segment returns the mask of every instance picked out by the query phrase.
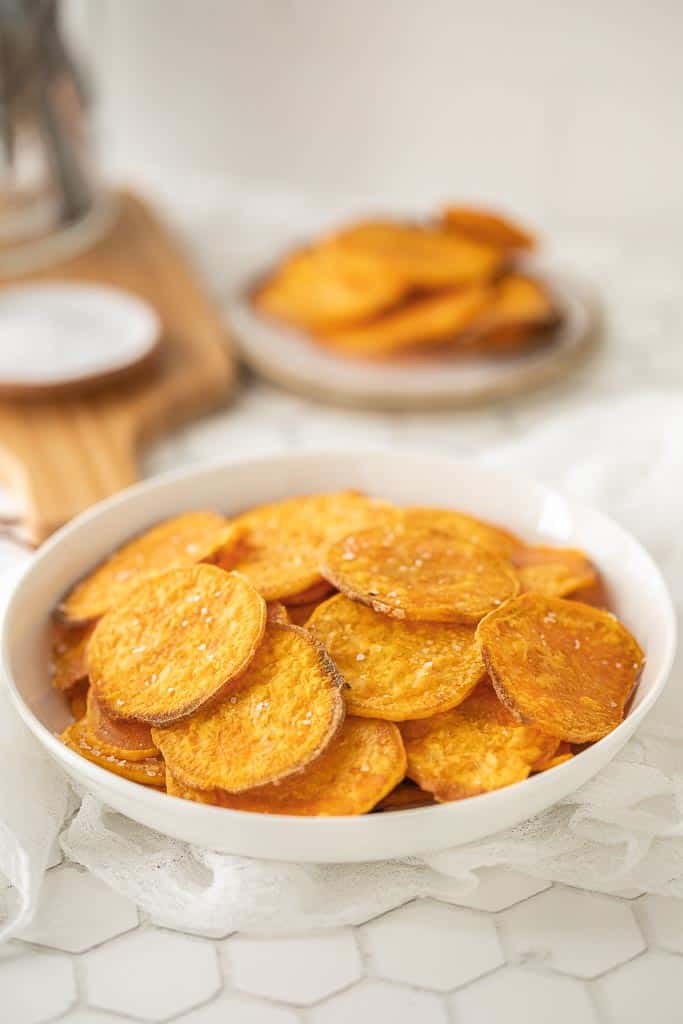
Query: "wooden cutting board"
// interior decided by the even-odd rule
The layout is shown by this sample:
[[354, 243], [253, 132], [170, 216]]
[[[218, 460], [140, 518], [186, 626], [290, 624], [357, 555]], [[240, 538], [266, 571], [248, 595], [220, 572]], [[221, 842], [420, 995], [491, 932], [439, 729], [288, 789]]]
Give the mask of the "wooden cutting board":
[[108, 385], [84, 396], [0, 401], [0, 476], [22, 503], [24, 532], [37, 544], [80, 511], [138, 479], [138, 458], [144, 446], [182, 421], [209, 410], [228, 398], [235, 381], [235, 366], [225, 327], [175, 240], [148, 207], [134, 195], [121, 194], [116, 219], [108, 235], [95, 246], [60, 265], [20, 278], [24, 281], [73, 280], [108, 283], [138, 295], [156, 309], [164, 326], [159, 360], [132, 379]]

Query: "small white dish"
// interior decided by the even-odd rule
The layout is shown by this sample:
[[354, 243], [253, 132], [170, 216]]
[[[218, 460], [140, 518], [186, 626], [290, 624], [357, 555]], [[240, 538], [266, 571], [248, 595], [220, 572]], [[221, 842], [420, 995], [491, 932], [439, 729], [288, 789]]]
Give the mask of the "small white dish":
[[[13, 589], [1, 623], [1, 667], [20, 717], [58, 764], [85, 790], [120, 812], [167, 835], [228, 853], [270, 859], [319, 862], [356, 862], [408, 856], [468, 843], [507, 828], [541, 811], [574, 791], [607, 764], [633, 733], [664, 689], [674, 654], [676, 626], [671, 600], [659, 570], [633, 536], [601, 514], [568, 500], [540, 483], [504, 476], [476, 464], [411, 452], [345, 452], [274, 456], [243, 461], [230, 461], [169, 475], [139, 484], [92, 508], [57, 533], [36, 554]], [[501, 524], [532, 540], [583, 548], [606, 576], [615, 613], [632, 629], [647, 655], [646, 665], [628, 716], [616, 730], [562, 766], [501, 790], [449, 804], [354, 818], [302, 818], [233, 811], [184, 801], [119, 778], [76, 755], [54, 735], [70, 721], [64, 699], [51, 688], [48, 670], [48, 625], [51, 612], [63, 592], [117, 546], [158, 519], [188, 510], [212, 506], [231, 514], [253, 505], [301, 493], [334, 490], [352, 487], [405, 504], [438, 505], [462, 509]]]
[[563, 315], [548, 344], [506, 357], [433, 358], [400, 363], [345, 358], [323, 348], [302, 332], [271, 321], [258, 314], [249, 300], [250, 286], [242, 288], [228, 307], [228, 314], [242, 358], [255, 371], [276, 384], [316, 399], [337, 404], [375, 408], [433, 408], [437, 406], [453, 407], [498, 399], [530, 390], [566, 373], [573, 364], [593, 346], [597, 336], [597, 305], [589, 287], [568, 274], [536, 267], [535, 272], [547, 282]]
[[65, 283], [11, 286], [0, 290], [0, 394], [32, 396], [88, 387], [110, 381], [141, 366], [153, 357], [159, 344], [161, 329], [159, 317], [149, 305], [127, 292], [109, 286]]

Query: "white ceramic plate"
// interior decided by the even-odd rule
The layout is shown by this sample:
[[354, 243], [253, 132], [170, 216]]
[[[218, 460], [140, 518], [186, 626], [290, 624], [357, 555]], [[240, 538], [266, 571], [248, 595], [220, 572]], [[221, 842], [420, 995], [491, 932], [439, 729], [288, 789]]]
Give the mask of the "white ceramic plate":
[[[443, 457], [403, 452], [327, 452], [228, 462], [171, 475], [137, 485], [94, 507], [57, 533], [32, 560], [10, 597], [2, 624], [2, 667], [13, 700], [22, 718], [52, 757], [84, 788], [115, 809], [163, 833], [218, 850], [255, 857], [324, 862], [361, 861], [406, 856], [472, 841], [513, 825], [542, 810], [578, 788], [610, 760], [632, 734], [664, 687], [675, 651], [675, 621], [671, 601], [661, 575], [649, 556], [627, 532], [597, 512], [570, 502], [543, 485], [497, 474], [480, 466]], [[459, 508], [502, 524], [530, 539], [584, 548], [607, 578], [615, 611], [635, 633], [647, 655], [646, 666], [629, 716], [614, 732], [560, 767], [499, 791], [440, 806], [353, 818], [301, 818], [234, 811], [183, 801], [121, 779], [77, 756], [53, 735], [70, 720], [63, 699], [51, 689], [48, 673], [48, 623], [51, 611], [65, 590], [124, 540], [161, 518], [196, 508], [215, 507], [231, 514], [255, 504], [297, 494], [354, 487], [398, 502]]]
[[240, 291], [229, 307], [228, 314], [242, 357], [253, 370], [277, 384], [318, 399], [334, 403], [379, 408], [417, 408], [466, 405], [508, 396], [529, 390], [565, 373], [596, 341], [596, 302], [587, 286], [565, 273], [544, 271], [538, 267], [534, 270], [546, 281], [563, 313], [562, 321], [553, 333], [552, 344], [510, 357], [424, 360], [402, 365], [347, 359], [325, 350], [300, 331], [277, 324], [258, 315], [248, 300], [249, 286]]
[[0, 392], [33, 395], [102, 383], [116, 378], [149, 360], [155, 354], [161, 331], [160, 319], [151, 307], [133, 295], [116, 288], [88, 284], [55, 283], [10, 287], [0, 290]]

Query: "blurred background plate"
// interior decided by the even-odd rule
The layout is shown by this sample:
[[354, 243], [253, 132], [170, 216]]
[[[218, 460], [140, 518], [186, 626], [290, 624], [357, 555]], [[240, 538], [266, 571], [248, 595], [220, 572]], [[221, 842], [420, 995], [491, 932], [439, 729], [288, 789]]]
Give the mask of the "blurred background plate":
[[467, 405], [498, 399], [525, 392], [568, 373], [595, 345], [598, 339], [599, 316], [596, 296], [588, 285], [565, 271], [534, 268], [554, 294], [563, 315], [548, 344], [508, 357], [423, 358], [399, 363], [347, 359], [325, 350], [300, 331], [277, 324], [258, 315], [249, 302], [250, 285], [243, 286], [227, 309], [239, 350], [245, 362], [257, 373], [277, 384], [317, 400], [359, 407], [406, 409]]

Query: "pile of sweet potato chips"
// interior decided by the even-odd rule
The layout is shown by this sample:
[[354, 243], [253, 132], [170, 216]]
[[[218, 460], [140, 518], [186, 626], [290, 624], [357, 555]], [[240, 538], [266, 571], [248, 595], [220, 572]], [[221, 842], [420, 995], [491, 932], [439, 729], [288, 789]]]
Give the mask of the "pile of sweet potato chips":
[[487, 211], [463, 207], [448, 207], [434, 222], [418, 223], [378, 220], [355, 223], [289, 254], [251, 294], [258, 313], [302, 330], [314, 340], [340, 354], [353, 357], [388, 358], [420, 354], [512, 354], [549, 340], [559, 319], [558, 307], [546, 284], [525, 269], [523, 257], [537, 245], [532, 235], [507, 219]]
[[453, 510], [399, 507], [352, 491], [295, 498], [253, 509], [229, 520], [214, 512], [190, 512], [160, 524], [121, 548], [68, 593], [55, 612], [52, 654], [53, 685], [67, 696], [74, 720], [61, 735], [64, 743], [87, 759], [123, 777], [199, 803], [256, 812], [301, 815], [345, 815], [404, 809], [486, 793], [559, 765], [619, 725], [643, 667], [644, 655], [631, 633], [607, 610], [606, 591], [593, 563], [581, 551], [528, 544], [507, 530]]

